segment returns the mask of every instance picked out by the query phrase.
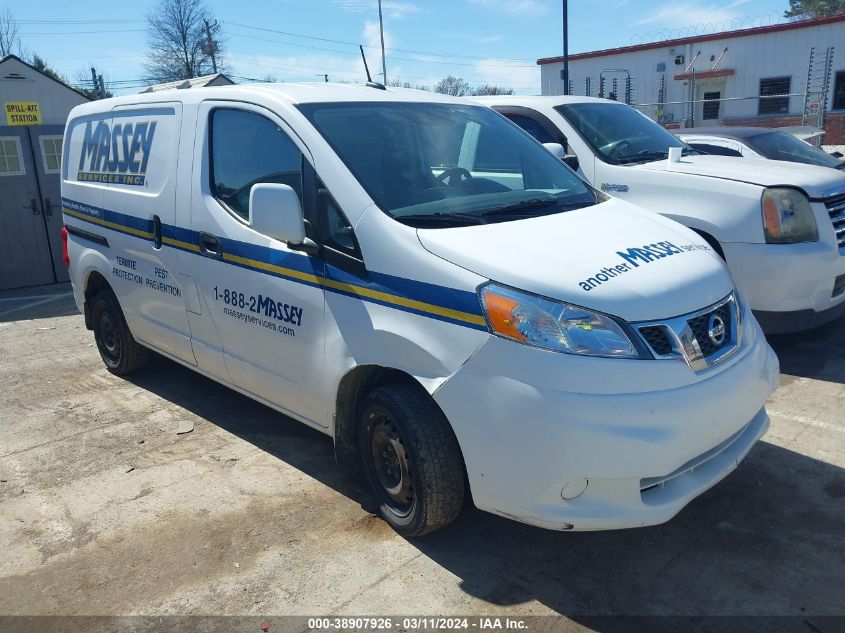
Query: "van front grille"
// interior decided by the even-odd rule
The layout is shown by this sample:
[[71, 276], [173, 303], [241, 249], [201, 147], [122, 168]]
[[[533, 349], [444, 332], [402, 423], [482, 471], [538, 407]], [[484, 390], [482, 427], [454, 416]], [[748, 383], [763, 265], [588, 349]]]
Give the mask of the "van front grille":
[[838, 244], [841, 254], [845, 255], [845, 194], [825, 200], [825, 205], [827, 209], [835, 231]]
[[742, 324], [741, 309], [735, 296], [732, 292], [728, 297], [709, 307], [690, 314], [660, 321], [634, 324], [635, 328], [657, 359], [683, 360], [696, 372], [706, 369], [727, 358], [739, 349], [742, 343]]

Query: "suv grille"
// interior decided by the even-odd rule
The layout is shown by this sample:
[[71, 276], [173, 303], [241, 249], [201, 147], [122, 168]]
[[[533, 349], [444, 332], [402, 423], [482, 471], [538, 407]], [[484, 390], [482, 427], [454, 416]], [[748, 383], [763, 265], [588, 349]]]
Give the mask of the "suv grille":
[[825, 205], [829, 213], [836, 234], [838, 245], [841, 252], [845, 247], [845, 194], [829, 199], [825, 201]]
[[735, 352], [742, 343], [741, 311], [733, 293], [720, 302], [697, 312], [660, 322], [640, 323], [634, 326], [657, 358], [683, 360], [695, 371], [701, 371], [723, 360]]

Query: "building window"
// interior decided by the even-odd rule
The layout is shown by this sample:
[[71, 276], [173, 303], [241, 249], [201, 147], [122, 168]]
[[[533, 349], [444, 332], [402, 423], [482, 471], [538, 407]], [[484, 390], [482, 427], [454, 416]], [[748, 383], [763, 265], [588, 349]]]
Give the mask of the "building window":
[[23, 165], [20, 141], [18, 137], [0, 137], [0, 176], [14, 176], [25, 175], [25, 170]]
[[61, 161], [63, 136], [40, 136], [42, 162], [44, 171], [47, 174], [59, 173], [61, 165]]
[[772, 95], [789, 95], [791, 87], [791, 77], [785, 77], [765, 78], [760, 80], [760, 96], [758, 110], [758, 114], [762, 115], [769, 114], [784, 114], [789, 112], [789, 97], [772, 97]]
[[705, 92], [703, 96], [704, 99], [702, 116], [703, 120], [719, 120], [720, 108], [721, 91], [715, 92]]
[[845, 110], [845, 71], [837, 71], [835, 78], [833, 104], [833, 109], [841, 109]]
[[212, 112], [211, 157], [212, 186], [215, 197], [222, 202], [234, 213], [244, 220], [249, 221], [249, 201], [252, 185], [259, 183], [273, 183], [289, 185], [301, 197], [302, 186], [301, 153], [296, 145], [277, 124], [263, 116], [252, 112], [232, 109], [219, 109]]

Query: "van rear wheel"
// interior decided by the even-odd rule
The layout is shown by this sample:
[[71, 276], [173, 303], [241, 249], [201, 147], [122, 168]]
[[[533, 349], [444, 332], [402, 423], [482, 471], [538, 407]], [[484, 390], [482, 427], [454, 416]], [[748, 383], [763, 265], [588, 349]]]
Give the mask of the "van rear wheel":
[[416, 537], [444, 527], [456, 519], [463, 507], [465, 492], [463, 462], [457, 441], [446, 418], [429, 396], [418, 388], [403, 384], [377, 388], [367, 395], [359, 410], [358, 446], [366, 479], [379, 507], [379, 514], [400, 534], [407, 537]]
[[95, 341], [101, 357], [109, 371], [116, 375], [128, 375], [140, 369], [146, 365], [149, 359], [149, 350], [136, 342], [129, 329], [117, 300], [112, 291], [106, 290], [96, 295], [92, 301], [91, 312]]

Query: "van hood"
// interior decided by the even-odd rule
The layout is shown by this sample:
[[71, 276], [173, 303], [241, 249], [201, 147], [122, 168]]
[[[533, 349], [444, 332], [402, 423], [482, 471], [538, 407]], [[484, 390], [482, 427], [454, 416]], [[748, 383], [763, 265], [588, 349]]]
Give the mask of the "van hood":
[[548, 216], [483, 225], [438, 229], [417, 229], [418, 237], [424, 248], [437, 256], [489, 279], [516, 288], [617, 316], [632, 322], [661, 319], [689, 313], [717, 302], [732, 291], [733, 283], [722, 261], [700, 236], [678, 223], [618, 199], [611, 199], [594, 206]]
[[825, 198], [845, 189], [845, 174], [829, 168], [790, 162], [746, 158], [700, 155], [690, 155], [682, 158], [679, 163], [671, 163], [667, 160], [651, 162], [635, 166], [634, 168], [655, 171], [677, 172], [708, 177], [725, 179], [767, 187], [788, 185], [801, 188], [810, 198]]

